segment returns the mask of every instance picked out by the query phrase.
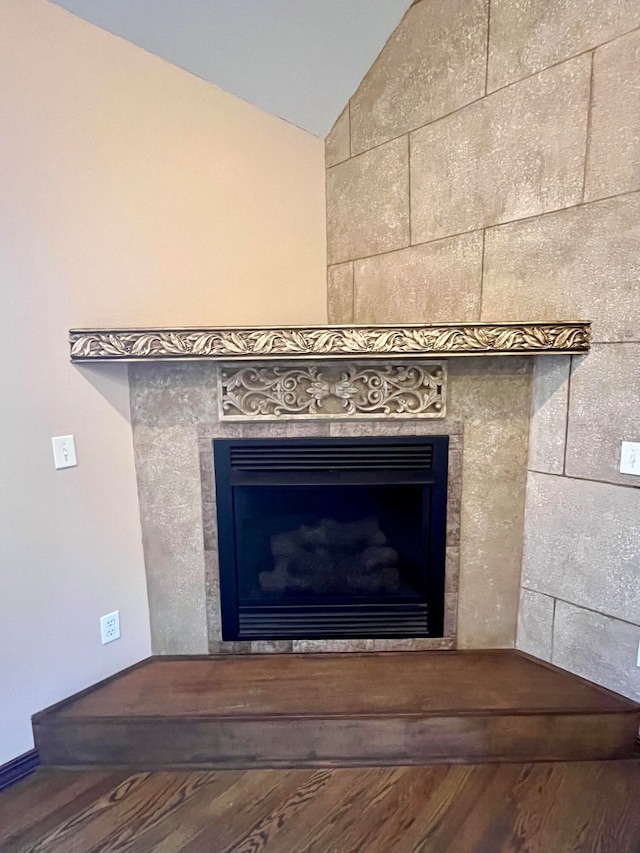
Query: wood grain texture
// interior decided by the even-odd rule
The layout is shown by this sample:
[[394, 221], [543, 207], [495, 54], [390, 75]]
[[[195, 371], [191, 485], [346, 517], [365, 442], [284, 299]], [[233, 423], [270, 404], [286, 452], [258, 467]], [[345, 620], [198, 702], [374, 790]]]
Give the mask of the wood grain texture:
[[640, 709], [634, 703], [550, 666], [511, 651], [229, 656], [217, 658], [155, 659], [34, 717], [34, 735], [42, 763], [51, 766], [115, 766], [141, 770], [172, 768], [208, 769], [399, 765], [480, 761], [593, 760], [631, 757], [640, 718]]
[[285, 770], [138, 773], [133, 775], [42, 769], [0, 795], [0, 849], [5, 853], [200, 853], [460, 853], [638, 853], [640, 846], [640, 760], [622, 762], [484, 765], [318, 770]]
[[473, 715], [420, 718], [271, 720], [223, 721], [109, 719], [72, 722], [54, 720], [36, 728], [36, 741], [44, 766], [113, 766], [139, 769], [184, 768], [219, 768], [356, 766], [435, 763], [439, 762], [574, 760], [631, 758], [638, 720], [628, 715], [616, 714]]
[[108, 717], [113, 716], [147, 717], [157, 715], [165, 717], [296, 717], [422, 715], [430, 713], [480, 711], [618, 712], [634, 708], [633, 703], [576, 677], [514, 651], [481, 651], [292, 655], [257, 655], [172, 659], [155, 658], [59, 709], [64, 718]]

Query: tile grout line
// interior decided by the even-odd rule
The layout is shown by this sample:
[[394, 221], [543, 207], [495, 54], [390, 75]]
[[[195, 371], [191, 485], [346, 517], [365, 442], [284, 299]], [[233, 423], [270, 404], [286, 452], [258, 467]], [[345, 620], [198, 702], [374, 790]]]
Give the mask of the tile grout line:
[[412, 184], [411, 177], [412, 173], [411, 160], [411, 138], [409, 133], [406, 134], [407, 140], [408, 162], [408, 211], [409, 233], [409, 246], [412, 246], [413, 242], [412, 202]]
[[482, 322], [483, 310], [484, 287], [485, 269], [485, 257], [486, 235], [486, 227], [482, 231], [481, 267], [480, 282], [480, 298], [478, 322]]
[[618, 341], [614, 340], [608, 341], [601, 341], [595, 340], [591, 342], [592, 347], [609, 346], [617, 346], [636, 345], [640, 343], [640, 337], [636, 339], [622, 340]]
[[562, 473], [566, 476], [567, 455], [568, 449], [569, 427], [569, 423], [571, 399], [572, 371], [573, 373], [573, 355], [570, 355], [569, 368], [567, 387], [567, 407], [565, 425], [565, 427], [563, 461], [563, 469]]
[[[327, 200], [329, 196], [329, 170], [325, 167], [324, 174], [324, 226], [325, 252], [327, 263], [327, 271], [325, 277], [325, 283], [327, 315], [327, 322], [330, 323], [332, 317], [331, 298], [329, 294], [329, 278], [331, 267], [330, 248], [331, 236], [329, 233], [329, 218], [327, 215]], [[325, 140], [324, 146], [325, 164], [327, 155], [327, 144]]]
[[595, 615], [621, 622], [635, 628], [640, 628], [640, 624], [632, 622], [626, 619], [593, 609], [593, 608], [568, 600], [556, 595], [545, 593], [527, 586], [522, 586], [523, 589], [538, 595], [542, 595], [548, 598], [552, 598], [554, 602], [554, 618], [555, 616], [555, 609], [558, 602], [586, 611]]
[[355, 287], [355, 262], [351, 260], [350, 264], [351, 268], [351, 322], [355, 324], [356, 322], [356, 316], [355, 318], [356, 310]]
[[324, 219], [325, 249], [326, 263], [325, 286], [326, 297], [325, 300], [327, 321], [330, 323], [332, 317], [329, 281], [331, 264], [330, 251], [330, 240], [328, 211], [329, 167], [327, 163], [327, 137], [324, 141], [325, 174], [324, 189], [325, 193], [324, 204]]
[[325, 166], [327, 172], [331, 169], [349, 162], [350, 158], [351, 159], [350, 155], [345, 158], [337, 161], [328, 165]]
[[528, 473], [534, 473], [540, 475], [557, 477], [569, 480], [575, 480], [581, 482], [587, 482], [599, 484], [636, 490], [640, 489], [640, 483], [636, 485], [629, 483], [622, 483], [585, 477], [545, 471], [540, 471], [536, 469], [528, 468]]
[[585, 202], [587, 185], [587, 174], [590, 150], [592, 123], [594, 81], [595, 49], [591, 52], [590, 80], [589, 85], [589, 94], [587, 114], [584, 160], [583, 179], [581, 198], [583, 203]]
[[415, 133], [455, 114], [474, 104], [525, 81], [533, 78], [545, 72], [593, 52], [597, 49], [640, 30], [640, 25], [612, 38], [538, 70], [518, 79], [505, 84], [446, 113], [414, 128], [411, 128], [362, 150], [354, 153], [351, 148], [351, 157], [358, 157], [400, 138], [408, 133]]
[[484, 96], [486, 97], [488, 93], [489, 66], [490, 44], [491, 20], [491, 0], [488, 0], [487, 13], [487, 33], [486, 46], [485, 69], [485, 81]]
[[496, 229], [519, 223], [529, 222], [533, 220], [567, 211], [601, 203], [636, 194], [640, 194], [640, 185], [638, 188], [587, 201], [580, 201], [570, 205], [502, 222], [486, 224], [481, 227], [469, 229], [432, 238], [427, 240], [414, 243], [409, 246], [403, 246], [385, 251], [372, 253], [368, 255], [334, 261], [328, 266], [334, 266], [351, 261], [361, 260], [388, 255], [411, 248], [452, 239], [486, 230]]

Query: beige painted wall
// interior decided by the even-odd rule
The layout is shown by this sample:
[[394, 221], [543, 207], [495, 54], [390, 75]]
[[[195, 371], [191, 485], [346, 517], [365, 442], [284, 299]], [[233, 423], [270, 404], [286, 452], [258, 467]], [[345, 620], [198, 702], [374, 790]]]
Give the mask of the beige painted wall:
[[[30, 714], [147, 655], [150, 649], [148, 611], [133, 458], [126, 369], [116, 366], [71, 367], [65, 333], [72, 325], [324, 322], [325, 318], [324, 171], [322, 141], [264, 113], [41, 0], [0, 0], [0, 349], [2, 368], [0, 483], [0, 764], [31, 747]], [[56, 472], [53, 467], [50, 436], [75, 433], [79, 467]], [[122, 640], [104, 647], [99, 644], [99, 616], [116, 608], [121, 612]]]
[[[562, 3], [520, 0], [416, 0], [327, 137], [329, 312], [334, 321], [558, 320], [592, 319], [595, 344], [589, 357], [537, 359], [534, 381], [518, 646], [627, 695], [640, 699], [640, 670], [635, 666], [640, 634], [640, 493], [638, 479], [618, 472], [620, 441], [639, 440], [640, 378], [640, 5], [634, 0], [566, 0]], [[503, 504], [490, 521], [512, 535]], [[485, 539], [487, 530], [465, 525], [464, 492], [462, 542], [472, 533]], [[470, 571], [461, 564], [461, 608]], [[459, 624], [479, 628], [461, 610]]]

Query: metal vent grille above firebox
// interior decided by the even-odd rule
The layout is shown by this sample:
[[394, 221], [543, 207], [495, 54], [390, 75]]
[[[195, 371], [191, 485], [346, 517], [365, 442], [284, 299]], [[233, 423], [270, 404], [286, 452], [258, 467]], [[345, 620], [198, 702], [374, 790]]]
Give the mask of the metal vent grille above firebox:
[[227, 439], [214, 441], [223, 639], [240, 640], [443, 637], [444, 581], [448, 443], [447, 436], [386, 438], [264, 439]]
[[283, 446], [281, 443], [252, 446], [230, 447], [231, 470], [256, 471], [296, 470], [301, 471], [324, 470], [330, 469], [335, 470], [387, 469], [396, 470], [419, 468], [423, 470], [431, 469], [433, 457], [433, 446], [431, 442], [416, 444], [397, 443], [380, 445], [357, 444], [353, 445], [339, 445], [329, 441], [325, 444], [315, 444], [311, 446], [302, 444], [288, 445]]

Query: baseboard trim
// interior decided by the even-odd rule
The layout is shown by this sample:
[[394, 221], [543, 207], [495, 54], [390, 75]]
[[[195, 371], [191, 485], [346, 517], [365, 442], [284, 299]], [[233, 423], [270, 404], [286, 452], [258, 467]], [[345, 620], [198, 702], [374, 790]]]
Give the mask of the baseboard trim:
[[0, 791], [5, 789], [21, 780], [35, 771], [40, 762], [38, 753], [36, 749], [33, 749], [0, 766]]

